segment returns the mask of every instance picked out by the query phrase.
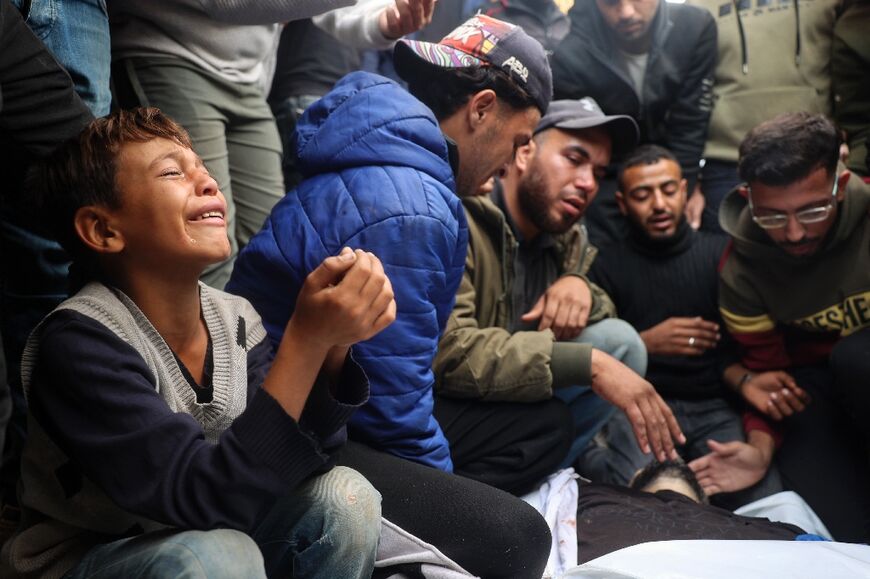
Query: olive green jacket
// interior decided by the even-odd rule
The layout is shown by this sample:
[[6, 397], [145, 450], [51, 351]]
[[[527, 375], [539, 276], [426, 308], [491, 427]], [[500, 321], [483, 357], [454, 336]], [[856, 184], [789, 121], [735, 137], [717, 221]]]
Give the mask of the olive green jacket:
[[[437, 393], [453, 397], [509, 401], [535, 401], [551, 398], [554, 388], [591, 382], [591, 345], [571, 342], [556, 342], [552, 330], [509, 332], [510, 323], [514, 257], [518, 244], [501, 210], [488, 197], [472, 197], [462, 199], [470, 230], [465, 272], [458, 291], [455, 306], [440, 341], [434, 364]], [[562, 275], [577, 275], [587, 281], [593, 295], [589, 323], [615, 315], [615, 307], [605, 292], [584, 277], [598, 252], [586, 239], [585, 230], [576, 224], [570, 231], [557, 237], [555, 247], [563, 263]]]
[[847, 132], [850, 155], [847, 164], [849, 169], [864, 177], [870, 176], [870, 80], [867, 75], [870, 71], [870, 35], [867, 30], [870, 25], [870, 0], [854, 1], [838, 20], [835, 26], [831, 59], [832, 79], [834, 90], [834, 119], [839, 127]]

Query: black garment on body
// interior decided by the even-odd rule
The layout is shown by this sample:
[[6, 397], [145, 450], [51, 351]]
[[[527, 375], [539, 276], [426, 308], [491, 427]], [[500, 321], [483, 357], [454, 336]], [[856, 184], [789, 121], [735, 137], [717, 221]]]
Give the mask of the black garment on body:
[[[382, 516], [437, 548], [473, 575], [493, 579], [539, 579], [546, 565], [551, 539], [546, 522], [533, 508], [521, 500], [484, 484], [374, 450], [350, 440], [338, 456], [338, 464], [352, 468], [364, 475], [382, 495]], [[374, 579], [389, 577], [400, 571], [411, 577], [416, 577], [413, 567], [375, 569]]]
[[[718, 309], [718, 265], [727, 243], [727, 237], [705, 232], [694, 232], [683, 219], [675, 236], [667, 240], [652, 240], [638, 228], [632, 227], [628, 238], [621, 244], [613, 244], [602, 248], [589, 273], [589, 278], [607, 292], [616, 306], [619, 316], [640, 331], [646, 330], [672, 317], [702, 317], [723, 327], [723, 341], [727, 340]], [[646, 377], [664, 398], [703, 399], [722, 396], [725, 392], [720, 380], [726, 343], [720, 342], [720, 346], [699, 356], [674, 356], [650, 355]]]
[[454, 399], [436, 395], [433, 413], [449, 443], [455, 473], [517, 495], [525, 494], [557, 469], [567, 455], [572, 440], [573, 422], [568, 408], [561, 400], [554, 398], [540, 402], [495, 402], [483, 400]]
[[[24, 194], [24, 177], [31, 163], [50, 154], [60, 144], [77, 135], [93, 119], [93, 115], [77, 94], [70, 76], [28, 26], [12, 2], [4, 0], [0, 2], [0, 176], [0, 212], [2, 219], [17, 227], [49, 237], [57, 234], [46, 230], [44, 215], [35, 210], [38, 204]], [[19, 475], [19, 462], [26, 422], [24, 397], [21, 390], [19, 366], [25, 340], [31, 329], [58, 304], [51, 296], [67, 292], [66, 279], [45, 279], [45, 265], [36, 266], [33, 251], [21, 252], [14, 249], [21, 246], [0, 239], [0, 284], [5, 288], [0, 300], [0, 332], [5, 336], [3, 346], [6, 363], [0, 365], [5, 377], [0, 379], [0, 416], [12, 411], [5, 437], [0, 432], [0, 499], [8, 503], [17, 502], [15, 489]], [[68, 259], [63, 252], [46, 252], [40, 249], [40, 259], [51, 258], [51, 265], [65, 263]], [[11, 300], [10, 296], [27, 298]], [[20, 305], [27, 301], [27, 309]]]
[[771, 522], [767, 519], [740, 516], [721, 508], [696, 503], [687, 497], [672, 491], [650, 493], [613, 485], [581, 484], [579, 493], [577, 517], [578, 549], [578, 560], [580, 564], [623, 548], [651, 541], [672, 540], [791, 540], [805, 532], [798, 527], [784, 523]]
[[512, 285], [511, 302], [513, 309], [508, 330], [512, 333], [520, 331], [536, 331], [539, 321], [523, 322], [521, 317], [533, 307], [538, 300], [561, 275], [562, 263], [556, 250], [553, 236], [543, 231], [535, 239], [525, 240], [514, 222], [506, 205], [501, 180], [495, 179], [495, 187], [489, 198], [501, 211], [517, 242], [517, 248], [513, 258], [513, 266], [514, 280]]
[[[831, 365], [793, 367], [787, 369], [800, 387], [807, 391], [812, 400], [805, 410], [783, 420], [781, 426], [785, 440], [774, 456], [785, 487], [798, 493], [813, 509], [831, 533], [835, 540], [851, 542], [870, 542], [870, 476], [867, 459], [868, 451], [860, 434], [854, 427], [845, 411], [846, 403], [834, 379], [844, 368]], [[837, 359], [837, 353], [843, 351], [868, 337], [860, 332], [841, 339], [832, 353], [832, 361]], [[859, 424], [866, 424], [867, 407], [856, 411], [862, 413], [863, 419]], [[854, 382], [866, 391], [867, 381]], [[857, 360], [850, 369], [857, 370]]]

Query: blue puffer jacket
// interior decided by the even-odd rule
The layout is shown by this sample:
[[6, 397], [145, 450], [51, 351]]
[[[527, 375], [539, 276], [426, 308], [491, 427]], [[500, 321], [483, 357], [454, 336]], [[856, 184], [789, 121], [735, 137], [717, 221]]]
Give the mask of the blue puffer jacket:
[[336, 254], [345, 246], [370, 251], [381, 259], [393, 286], [398, 311], [396, 321], [379, 335], [354, 347], [354, 356], [371, 380], [371, 401], [356, 413], [350, 424], [351, 436], [396, 455], [448, 471], [453, 470], [448, 445], [432, 413], [434, 376], [431, 367], [438, 340], [453, 306], [466, 255], [467, 227], [448, 158], [446, 141], [431, 111], [394, 82], [380, 76], [359, 72], [348, 75], [329, 93], [305, 112], [297, 127], [297, 159], [306, 179], [275, 206], [264, 227], [238, 256], [228, 290], [249, 299], [257, 309], [275, 346], [279, 342], [305, 277], [327, 257]]

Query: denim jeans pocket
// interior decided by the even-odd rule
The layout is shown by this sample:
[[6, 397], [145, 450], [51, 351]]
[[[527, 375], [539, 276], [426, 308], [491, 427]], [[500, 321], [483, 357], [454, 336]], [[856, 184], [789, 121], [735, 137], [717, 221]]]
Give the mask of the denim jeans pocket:
[[20, 11], [28, 26], [40, 40], [45, 41], [50, 35], [58, 16], [58, 9], [57, 0], [12, 0], [12, 2]]

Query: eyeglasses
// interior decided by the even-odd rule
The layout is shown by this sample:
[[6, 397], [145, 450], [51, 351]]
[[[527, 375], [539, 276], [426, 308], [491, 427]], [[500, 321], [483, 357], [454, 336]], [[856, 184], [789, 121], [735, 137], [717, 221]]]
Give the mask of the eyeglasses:
[[[830, 200], [826, 205], [802, 210], [794, 213], [795, 219], [802, 224], [808, 224], [817, 223], [826, 220], [830, 215], [836, 201], [836, 197], [838, 190], [838, 180], [835, 178]], [[789, 219], [789, 215], [785, 213], [777, 213], [762, 215], [756, 215], [751, 196], [751, 190], [747, 187], [747, 194], [749, 206], [753, 221], [759, 226], [764, 229], [776, 229], [785, 227]]]

